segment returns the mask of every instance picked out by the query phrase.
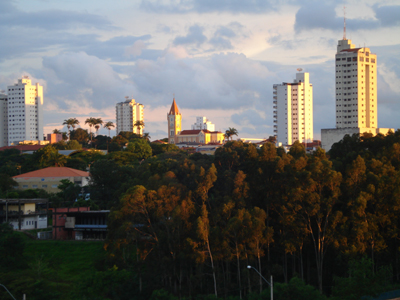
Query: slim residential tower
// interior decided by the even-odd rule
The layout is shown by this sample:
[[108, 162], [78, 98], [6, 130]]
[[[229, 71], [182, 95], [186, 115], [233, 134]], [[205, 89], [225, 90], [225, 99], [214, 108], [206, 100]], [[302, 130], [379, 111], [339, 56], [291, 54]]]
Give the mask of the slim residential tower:
[[28, 76], [23, 76], [17, 83], [11, 86], [8, 86], [7, 114], [8, 120], [8, 145], [14, 145], [24, 141], [36, 141], [43, 140], [43, 115], [42, 111], [43, 103], [43, 87], [36, 83], [36, 85], [31, 85], [31, 81]]
[[296, 140], [307, 143], [313, 140], [313, 87], [309, 80], [309, 73], [297, 73], [296, 78], [293, 83], [285, 83], [273, 85], [273, 97], [274, 119], [274, 133], [277, 138], [277, 142], [286, 145], [292, 145]]
[[122, 102], [116, 104], [116, 133], [118, 134], [122, 131], [132, 132], [139, 135], [142, 135], [144, 126], [136, 126], [137, 121], [142, 121], [144, 125], [144, 105], [135, 102], [135, 99], [129, 99], [129, 97], [126, 97], [126, 101]]

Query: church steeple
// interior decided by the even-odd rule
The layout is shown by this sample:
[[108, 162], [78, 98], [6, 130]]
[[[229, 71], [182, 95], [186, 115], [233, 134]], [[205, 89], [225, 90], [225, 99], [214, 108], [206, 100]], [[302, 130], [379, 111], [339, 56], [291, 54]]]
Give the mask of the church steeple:
[[177, 139], [176, 140], [177, 134], [178, 136], [181, 131], [181, 126], [182, 116], [175, 101], [174, 97], [173, 100], [169, 113], [167, 114], [168, 128], [168, 142], [171, 143], [175, 144]]

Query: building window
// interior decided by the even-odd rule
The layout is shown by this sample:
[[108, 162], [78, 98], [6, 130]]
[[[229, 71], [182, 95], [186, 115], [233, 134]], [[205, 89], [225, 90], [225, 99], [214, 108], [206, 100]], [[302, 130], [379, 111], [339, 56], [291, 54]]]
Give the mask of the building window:
[[57, 188], [58, 186], [59, 185], [56, 184], [52, 185], [52, 188]]
[[24, 185], [21, 187], [25, 188], [28, 188], [28, 185]]

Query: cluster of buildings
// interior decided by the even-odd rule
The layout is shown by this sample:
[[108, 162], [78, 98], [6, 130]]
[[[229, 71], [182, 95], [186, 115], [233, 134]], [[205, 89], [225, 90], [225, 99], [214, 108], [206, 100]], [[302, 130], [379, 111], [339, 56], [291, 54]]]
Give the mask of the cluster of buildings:
[[[346, 135], [369, 133], [375, 135], [379, 133], [387, 134], [391, 128], [378, 128], [377, 107], [377, 55], [372, 53], [368, 47], [357, 48], [344, 36], [342, 40], [338, 40], [337, 52], [335, 56], [335, 98], [336, 124], [335, 128], [321, 130], [321, 145], [326, 151], [330, 150], [333, 144], [340, 141]], [[274, 132], [278, 143], [284, 145], [292, 145], [295, 140], [306, 143], [313, 143], [313, 87], [310, 81], [308, 73], [297, 73], [293, 83], [274, 84], [273, 88]]]

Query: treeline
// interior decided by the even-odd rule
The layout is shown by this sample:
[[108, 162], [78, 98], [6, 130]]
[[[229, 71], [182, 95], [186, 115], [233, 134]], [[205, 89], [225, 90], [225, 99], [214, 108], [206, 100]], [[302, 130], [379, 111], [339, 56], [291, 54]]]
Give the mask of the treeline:
[[[304, 282], [315, 286], [322, 292], [345, 299], [349, 291], [341, 292], [338, 282], [342, 288], [358, 261], [371, 259], [371, 266], [361, 278], [375, 278], [379, 274], [379, 287], [369, 284], [375, 293], [400, 280], [399, 243], [398, 239], [400, 199], [400, 130], [387, 136], [346, 137], [332, 148], [329, 159], [321, 148], [308, 156], [300, 143], [295, 143], [288, 153], [267, 142], [259, 151], [254, 145], [231, 141], [216, 151], [215, 156], [174, 154], [168, 153], [147, 159], [132, 168], [128, 165], [120, 166], [113, 160], [99, 160], [91, 167], [94, 198], [100, 207], [113, 207], [109, 222], [109, 235], [105, 245], [112, 265], [134, 272], [138, 278], [138, 289], [143, 292], [162, 288], [175, 295], [192, 297], [199, 294], [212, 294], [223, 297], [231, 295], [242, 297], [266, 287], [261, 277], [246, 266], [251, 265], [267, 278], [272, 274], [277, 282], [289, 282], [291, 278], [298, 277]], [[372, 293], [367, 286], [360, 293]]]

